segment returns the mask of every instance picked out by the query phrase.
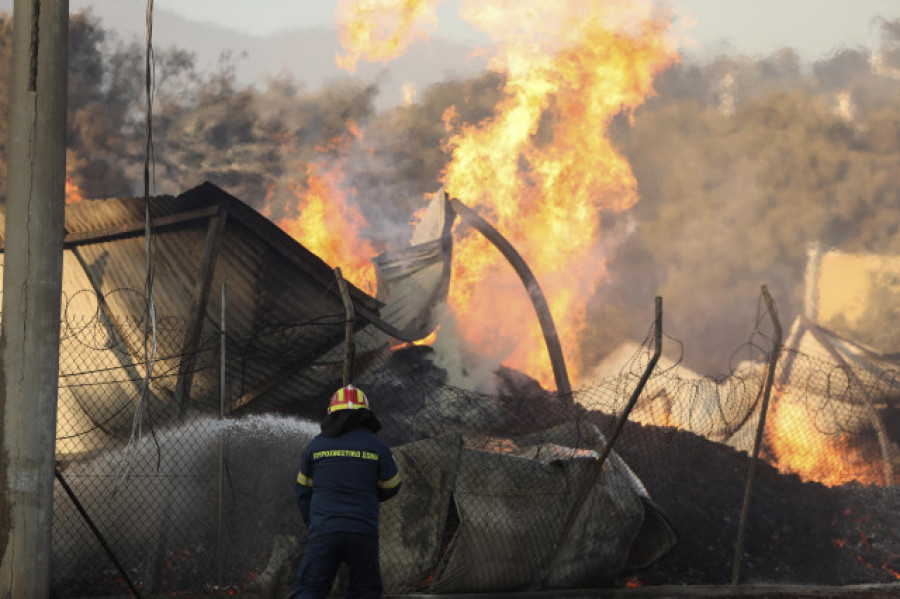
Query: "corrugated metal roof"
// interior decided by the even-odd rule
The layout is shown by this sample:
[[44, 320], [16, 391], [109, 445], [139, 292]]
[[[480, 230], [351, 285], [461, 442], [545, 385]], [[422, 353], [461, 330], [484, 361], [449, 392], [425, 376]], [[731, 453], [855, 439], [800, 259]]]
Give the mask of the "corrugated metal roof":
[[[333, 268], [259, 213], [209, 182], [176, 196], [155, 197], [148, 203], [152, 230], [153, 300], [157, 319], [156, 352], [149, 405], [156, 424], [177, 418], [188, 409], [219, 410], [218, 339], [222, 309], [222, 286], [226, 287], [226, 323], [229, 364], [226, 396], [229, 410], [267, 411], [285, 409], [321, 396], [340, 383], [345, 329], [345, 311]], [[81, 453], [129, 435], [143, 384], [149, 330], [146, 307], [147, 255], [144, 227], [146, 206], [142, 197], [79, 201], [66, 207], [63, 282], [64, 321], [61, 347], [60, 426], [81, 422], [72, 430], [60, 430], [60, 453]], [[394, 270], [387, 278], [391, 286], [389, 307], [348, 283], [355, 312], [357, 356], [383, 350], [394, 337], [411, 341], [427, 334], [430, 307], [446, 293], [449, 259], [449, 227], [439, 227], [448, 236], [443, 242], [427, 241], [427, 249], [413, 248], [379, 257], [382, 263], [406, 264], [407, 281]], [[89, 349], [84, 342], [89, 326], [91, 338]]]

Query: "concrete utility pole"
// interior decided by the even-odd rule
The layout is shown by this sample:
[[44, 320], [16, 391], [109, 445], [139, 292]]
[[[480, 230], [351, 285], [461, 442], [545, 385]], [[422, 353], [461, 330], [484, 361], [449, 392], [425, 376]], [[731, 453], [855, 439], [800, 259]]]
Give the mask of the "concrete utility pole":
[[68, 16], [68, 0], [15, 0], [8, 173], [2, 311], [0, 330], [0, 419], [2, 439], [0, 466], [0, 597], [20, 599], [49, 597], [52, 514], [58, 381], [60, 309], [64, 229]]

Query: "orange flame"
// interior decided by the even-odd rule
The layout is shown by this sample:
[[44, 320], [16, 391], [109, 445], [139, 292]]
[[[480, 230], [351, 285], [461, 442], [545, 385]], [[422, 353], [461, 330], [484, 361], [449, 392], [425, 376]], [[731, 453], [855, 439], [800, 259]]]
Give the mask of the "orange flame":
[[[676, 60], [675, 43], [665, 35], [671, 20], [667, 13], [655, 12], [653, 0], [586, 2], [582, 0], [465, 0], [459, 14], [490, 35], [497, 45], [490, 67], [505, 76], [505, 98], [494, 117], [476, 126], [455, 125], [457, 113], [453, 108], [443, 115], [452, 135], [447, 145], [453, 156], [442, 178], [448, 192], [485, 215], [522, 254], [540, 282], [557, 325], [560, 339], [569, 356], [569, 372], [577, 379], [577, 335], [583, 327], [587, 302], [607, 273], [599, 242], [600, 212], [628, 210], [637, 200], [636, 182], [629, 166], [607, 137], [609, 124], [620, 114], [630, 116], [652, 91], [652, 78]], [[528, 373], [548, 387], [554, 384], [541, 332], [527, 293], [497, 252], [477, 235], [466, 235], [456, 245], [449, 306], [461, 324], [465, 344]], [[432, 26], [437, 0], [342, 0], [337, 14], [347, 55], [338, 61], [351, 70], [360, 58], [383, 61], [398, 55]]]
[[438, 0], [341, 0], [336, 10], [339, 38], [346, 55], [337, 55], [335, 61], [338, 67], [354, 73], [358, 60], [363, 59], [372, 62], [386, 62], [403, 54], [410, 43], [418, 39], [425, 39], [436, 24], [434, 11]]
[[67, 170], [65, 181], [65, 200], [66, 204], [76, 203], [84, 200], [83, 194], [79, 187], [74, 182], [71, 174]]
[[[299, 158], [290, 158], [294, 140], [289, 137], [283, 141], [281, 151], [288, 156], [288, 173], [305, 173], [306, 177], [291, 175], [285, 176], [269, 189], [262, 212], [270, 219], [274, 211], [273, 206], [276, 202], [287, 205], [287, 215], [274, 220], [276, 225], [331, 266], [340, 266], [344, 278], [370, 294], [375, 294], [376, 278], [371, 260], [377, 253], [370, 241], [361, 234], [369, 225], [359, 209], [349, 201], [357, 192], [345, 185], [343, 172], [338, 164], [325, 168], [324, 162], [303, 163]], [[340, 148], [344, 141], [339, 138], [328, 141], [328, 147], [317, 149], [322, 153]], [[353, 138], [358, 138], [359, 132], [354, 123], [347, 123], [348, 129]]]
[[435, 329], [424, 338], [410, 342], [403, 342], [391, 347], [391, 351], [395, 351], [407, 348], [413, 346], [432, 346], [435, 341], [436, 341], [438, 333], [440, 329], [440, 325], [437, 325]]
[[830, 487], [854, 481], [864, 484], [884, 485], [884, 478], [880, 460], [874, 460], [864, 454], [863, 450], [853, 442], [849, 434], [826, 434], [820, 430], [804, 405], [791, 400], [791, 396], [785, 393], [772, 405], [767, 427], [767, 441], [772, 450], [768, 460], [781, 471], [796, 474], [804, 481], [817, 481]]
[[[673, 45], [664, 38], [669, 19], [663, 14], [635, 14], [624, 9], [636, 3], [583, 2], [578, 0], [467, 2], [462, 13], [502, 44], [490, 66], [506, 75], [505, 98], [494, 117], [474, 127], [459, 127], [448, 143], [453, 156], [443, 179], [448, 193], [480, 211], [505, 235], [529, 263], [547, 298], [573, 378], [577, 378], [577, 335], [584, 326], [586, 303], [605, 276], [605, 261], [598, 244], [601, 211], [622, 211], [637, 202], [636, 182], [629, 166], [605, 135], [612, 120], [623, 112], [630, 116], [652, 91], [652, 78], [676, 59]], [[462, 332], [469, 342], [552, 387], [553, 379], [543, 339], [527, 294], [498, 254], [482, 238], [470, 235], [460, 240], [455, 251], [450, 308], [471, 325]], [[454, 112], [444, 115], [452, 127]], [[503, 314], [497, 314], [496, 305], [504, 305]]]

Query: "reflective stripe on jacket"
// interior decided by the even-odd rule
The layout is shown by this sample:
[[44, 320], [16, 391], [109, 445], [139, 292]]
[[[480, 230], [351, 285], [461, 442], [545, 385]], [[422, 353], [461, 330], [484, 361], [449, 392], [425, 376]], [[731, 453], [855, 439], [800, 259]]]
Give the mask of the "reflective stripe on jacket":
[[299, 507], [311, 533], [338, 531], [377, 534], [379, 503], [396, 495], [401, 485], [400, 475], [390, 450], [366, 428], [357, 428], [335, 437], [316, 436], [305, 450], [295, 486]]

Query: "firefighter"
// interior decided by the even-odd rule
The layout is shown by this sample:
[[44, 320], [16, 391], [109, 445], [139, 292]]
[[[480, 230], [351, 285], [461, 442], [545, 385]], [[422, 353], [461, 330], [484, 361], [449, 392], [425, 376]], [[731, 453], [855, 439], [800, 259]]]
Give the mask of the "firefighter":
[[400, 474], [390, 450], [375, 435], [382, 426], [370, 408], [366, 394], [351, 385], [347, 385], [334, 393], [321, 427], [321, 433], [310, 442], [304, 452], [295, 487], [298, 504], [308, 532], [305, 552], [296, 573], [292, 596], [302, 599], [326, 597], [329, 593], [341, 563], [347, 563], [349, 577], [345, 597], [382, 597], [382, 587], [379, 556], [378, 521], [379, 503], [395, 496], [400, 488]]

